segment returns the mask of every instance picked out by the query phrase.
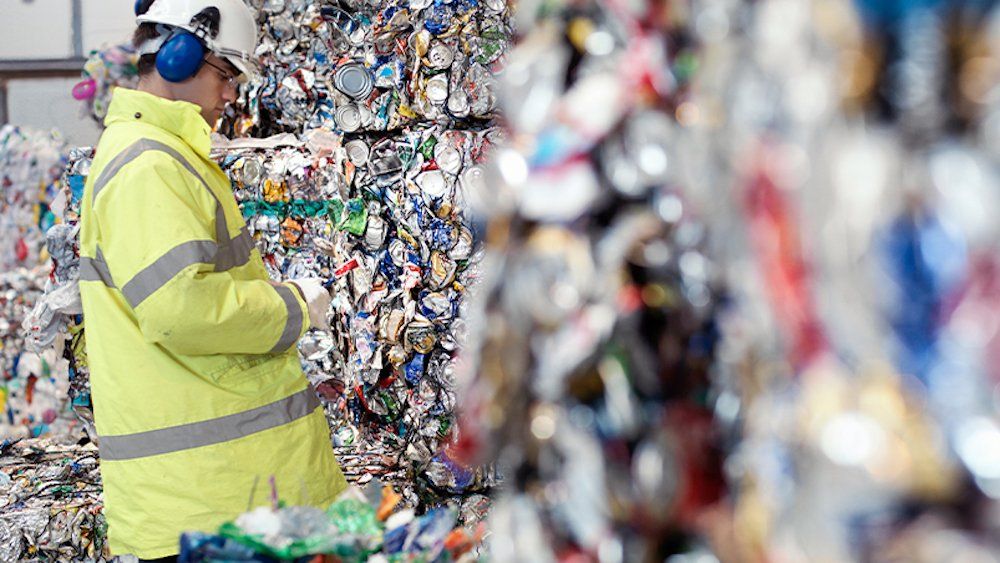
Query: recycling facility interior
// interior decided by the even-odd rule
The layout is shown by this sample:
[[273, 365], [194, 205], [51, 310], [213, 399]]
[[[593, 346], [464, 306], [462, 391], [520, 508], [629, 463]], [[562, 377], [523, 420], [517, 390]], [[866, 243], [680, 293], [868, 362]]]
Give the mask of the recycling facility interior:
[[[330, 331], [311, 330], [298, 342], [301, 364], [327, 412], [333, 449], [352, 487], [329, 508], [295, 506], [293, 499], [237, 515], [218, 530], [192, 530], [178, 539], [183, 560], [572, 561], [998, 561], [1000, 554], [1000, 221], [1000, 2], [989, 0], [247, 0], [259, 26], [261, 76], [245, 85], [216, 126], [212, 155], [226, 175], [272, 279], [318, 276], [331, 281]], [[124, 0], [0, 0], [0, 478], [0, 561], [109, 559], [82, 317], [77, 289], [79, 200], [113, 89], [136, 85], [132, 3]]]

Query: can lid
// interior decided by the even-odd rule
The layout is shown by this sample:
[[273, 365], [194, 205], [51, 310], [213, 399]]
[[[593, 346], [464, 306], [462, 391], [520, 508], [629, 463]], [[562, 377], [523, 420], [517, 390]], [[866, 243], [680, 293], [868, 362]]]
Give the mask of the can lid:
[[371, 92], [374, 86], [374, 82], [371, 75], [365, 67], [358, 63], [349, 63], [339, 66], [335, 74], [334, 83], [335, 87], [349, 97], [356, 99], [362, 99], [367, 97]]
[[355, 103], [351, 103], [338, 107], [336, 112], [335, 119], [338, 126], [345, 132], [352, 132], [357, 130], [361, 125], [362, 118], [358, 107]]
[[463, 188], [467, 191], [471, 191], [479, 193], [486, 188], [485, 171], [479, 164], [468, 166], [461, 175], [461, 180]]
[[428, 99], [435, 103], [439, 103], [443, 102], [448, 98], [449, 90], [447, 77], [443, 74], [439, 74], [430, 78], [427, 82], [425, 92]]
[[454, 51], [445, 44], [435, 39], [432, 43], [427, 55], [428, 66], [435, 69], [442, 69], [450, 67], [454, 60]]
[[356, 166], [361, 167], [366, 165], [369, 159], [369, 146], [362, 140], [356, 139], [346, 143], [345, 147], [349, 160]]

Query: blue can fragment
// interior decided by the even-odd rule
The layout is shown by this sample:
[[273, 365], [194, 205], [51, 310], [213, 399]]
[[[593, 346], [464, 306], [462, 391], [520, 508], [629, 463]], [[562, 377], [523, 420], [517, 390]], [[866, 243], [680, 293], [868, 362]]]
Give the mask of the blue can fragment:
[[407, 382], [412, 385], [416, 385], [422, 379], [425, 369], [425, 365], [426, 355], [418, 353], [414, 355], [411, 361], [404, 365], [404, 375]]

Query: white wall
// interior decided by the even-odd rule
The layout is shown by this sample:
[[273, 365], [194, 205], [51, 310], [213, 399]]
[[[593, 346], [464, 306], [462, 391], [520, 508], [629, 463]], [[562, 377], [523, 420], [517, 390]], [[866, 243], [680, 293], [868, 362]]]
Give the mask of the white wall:
[[[65, 58], [73, 55], [72, 36], [72, 0], [0, 0], [0, 59], [47, 58]], [[121, 0], [83, 0], [87, 2], [99, 2], [113, 4]]]
[[135, 27], [133, 10], [134, 2], [129, 0], [82, 0], [82, 27], [83, 49], [85, 55], [92, 50], [100, 47], [105, 44], [119, 44], [129, 40]]
[[[74, 56], [72, 9], [72, 0], [0, 0], [0, 59], [38, 59], [69, 58]], [[7, 106], [9, 122], [22, 126], [45, 130], [58, 128], [72, 145], [94, 145], [101, 129], [90, 117], [82, 116], [82, 104], [71, 97], [70, 90], [78, 80], [75, 76], [64, 78], [13, 79], [7, 82]], [[128, 41], [134, 28], [133, 0], [81, 0], [81, 38], [84, 58], [90, 51], [107, 44], [118, 44]]]

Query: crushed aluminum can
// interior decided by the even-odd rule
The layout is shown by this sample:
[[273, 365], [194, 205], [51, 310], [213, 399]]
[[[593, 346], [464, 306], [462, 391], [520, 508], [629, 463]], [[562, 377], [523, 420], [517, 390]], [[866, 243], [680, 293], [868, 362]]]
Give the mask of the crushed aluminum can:
[[475, 242], [471, 230], [463, 226], [458, 229], [455, 245], [452, 248], [449, 253], [452, 259], [457, 261], [468, 260], [473, 254]]
[[449, 114], [456, 118], [465, 118], [470, 114], [471, 106], [470, 107], [469, 97], [462, 88], [456, 88], [449, 94], [446, 106]]
[[435, 251], [431, 256], [431, 272], [429, 278], [429, 287], [436, 289], [440, 289], [452, 283], [455, 279], [457, 268], [456, 262], [444, 253]]
[[461, 172], [463, 161], [461, 152], [457, 149], [444, 142], [440, 142], [435, 146], [434, 155], [434, 159], [440, 169], [450, 174], [455, 175]]
[[440, 70], [445, 69], [451, 66], [455, 58], [453, 50], [446, 44], [439, 40], [433, 40], [427, 52], [426, 57], [427, 65], [431, 68]]
[[355, 166], [362, 167], [368, 165], [370, 151], [367, 143], [360, 139], [355, 139], [344, 144], [349, 159]]
[[437, 341], [437, 336], [433, 323], [423, 318], [416, 318], [408, 324], [404, 330], [403, 341], [407, 349], [411, 349], [420, 354], [426, 354], [432, 351]]
[[435, 104], [442, 104], [448, 99], [449, 91], [448, 78], [446, 74], [438, 74], [426, 80], [425, 88], [425, 92], [428, 100]]
[[446, 193], [449, 187], [447, 180], [440, 170], [429, 170], [422, 173], [416, 178], [416, 182], [424, 194], [431, 198], [440, 198]]
[[403, 163], [399, 156], [390, 144], [385, 144], [380, 147], [373, 148], [369, 163], [369, 167], [373, 175], [378, 176], [384, 176], [397, 173], [403, 169]]
[[361, 127], [363, 119], [361, 112], [357, 104], [352, 103], [348, 103], [337, 108], [335, 116], [336, 122], [339, 128], [346, 132], [352, 132], [356, 131]]

